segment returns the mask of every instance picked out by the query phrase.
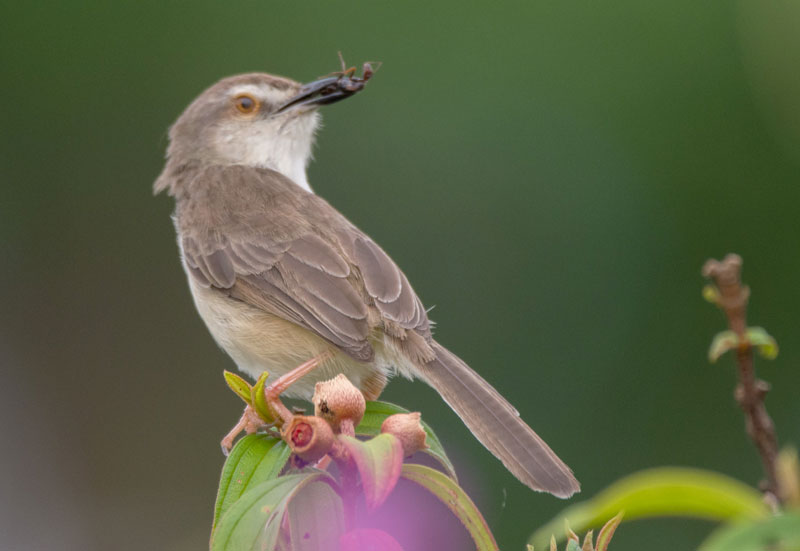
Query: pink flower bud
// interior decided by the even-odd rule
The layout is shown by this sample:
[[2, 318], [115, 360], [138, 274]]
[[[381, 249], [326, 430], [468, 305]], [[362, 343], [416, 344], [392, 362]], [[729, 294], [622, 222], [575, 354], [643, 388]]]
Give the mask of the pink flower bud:
[[381, 433], [389, 433], [393, 435], [400, 441], [403, 448], [404, 455], [408, 457], [419, 451], [428, 447], [426, 443], [426, 433], [421, 424], [421, 414], [418, 412], [403, 414], [395, 414], [386, 418], [382, 424], [381, 429]]
[[333, 379], [316, 384], [314, 395], [312, 399], [315, 407], [315, 415], [328, 421], [336, 434], [344, 430], [350, 434], [363, 417], [366, 407], [365, 397], [343, 374], [339, 374]]

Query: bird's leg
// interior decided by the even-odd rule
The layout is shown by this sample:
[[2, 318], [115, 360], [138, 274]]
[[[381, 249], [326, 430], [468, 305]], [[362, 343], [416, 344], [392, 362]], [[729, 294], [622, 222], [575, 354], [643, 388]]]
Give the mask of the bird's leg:
[[225, 456], [227, 456], [231, 449], [235, 438], [243, 430], [248, 434], [253, 434], [261, 427], [265, 425], [264, 421], [250, 405], [247, 405], [240, 419], [227, 435], [221, 440], [221, 447]]
[[290, 422], [293, 416], [292, 412], [284, 405], [280, 399], [280, 395], [301, 378], [315, 369], [325, 361], [331, 357], [331, 351], [326, 351], [307, 361], [281, 376], [264, 389], [266, 402], [275, 419], [279, 419], [286, 423]]
[[[280, 395], [299, 379], [316, 368], [333, 355], [330, 351], [326, 351], [307, 361], [280, 377], [264, 389], [265, 397], [270, 412], [278, 422], [288, 423], [294, 415], [280, 400]], [[259, 415], [252, 406], [247, 405], [239, 421], [221, 441], [222, 452], [227, 456], [232, 448], [235, 439], [242, 430], [251, 435], [267, 424]], [[274, 422], [267, 426], [275, 426]]]

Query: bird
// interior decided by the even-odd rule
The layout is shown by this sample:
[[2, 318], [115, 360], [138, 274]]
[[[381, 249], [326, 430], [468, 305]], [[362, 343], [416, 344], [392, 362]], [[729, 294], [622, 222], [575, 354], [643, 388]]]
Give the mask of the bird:
[[292, 379], [280, 389], [284, 396], [310, 400], [316, 383], [343, 373], [369, 400], [377, 399], [392, 375], [422, 380], [435, 389], [475, 436], [519, 480], [532, 489], [566, 499], [580, 489], [572, 471], [521, 418], [517, 410], [479, 374], [433, 338], [428, 313], [403, 272], [377, 243], [311, 189], [306, 172], [320, 120], [319, 108], [343, 100], [362, 90], [372, 71], [365, 65], [364, 79], [345, 71], [304, 84], [288, 78], [257, 72], [223, 78], [197, 96], [170, 127], [165, 166], [153, 184], [154, 194], [165, 192], [176, 200], [173, 216], [181, 259], [196, 309], [219, 346], [232, 358], [239, 370], [254, 378], [267, 371], [270, 381]]

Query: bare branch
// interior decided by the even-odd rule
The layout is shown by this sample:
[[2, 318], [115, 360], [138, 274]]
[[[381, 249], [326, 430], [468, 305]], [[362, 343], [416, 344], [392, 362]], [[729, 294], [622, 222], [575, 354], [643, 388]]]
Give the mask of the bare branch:
[[739, 381], [734, 394], [737, 401], [744, 413], [746, 430], [759, 452], [767, 478], [762, 489], [780, 499], [782, 498], [776, 475], [777, 439], [773, 422], [767, 412], [764, 403], [764, 398], [769, 389], [769, 384], [755, 377], [753, 358], [753, 347], [747, 336], [746, 310], [751, 289], [741, 283], [742, 258], [735, 254], [729, 254], [721, 261], [710, 259], [703, 265], [702, 273], [704, 277], [712, 279], [718, 290], [717, 303], [726, 315], [730, 329], [737, 335], [739, 342], [736, 352]]

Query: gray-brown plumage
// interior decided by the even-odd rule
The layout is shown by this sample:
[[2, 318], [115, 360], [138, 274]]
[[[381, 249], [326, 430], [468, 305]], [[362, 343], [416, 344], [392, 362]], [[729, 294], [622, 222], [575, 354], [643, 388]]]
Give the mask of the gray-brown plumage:
[[331, 351], [331, 359], [292, 386], [287, 393], [309, 399], [315, 382], [343, 373], [371, 399], [377, 398], [392, 373], [422, 379], [434, 387], [477, 437], [516, 477], [532, 488], [566, 498], [580, 488], [570, 470], [519, 417], [517, 412], [502, 396], [466, 364], [432, 339], [427, 313], [402, 271], [376, 243], [310, 189], [304, 175], [317, 122], [316, 108], [322, 97], [314, 83], [302, 87], [293, 81], [263, 74], [251, 74], [225, 79], [199, 96], [171, 128], [167, 165], [155, 185], [156, 191], [165, 190], [176, 199], [175, 222], [184, 265], [197, 308], [216, 340], [233, 357], [240, 369], [255, 377], [265, 370], [275, 377], [324, 352]]

